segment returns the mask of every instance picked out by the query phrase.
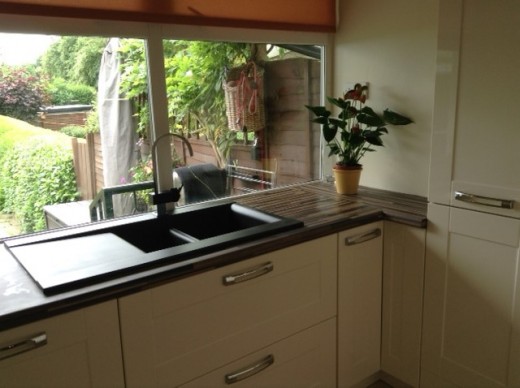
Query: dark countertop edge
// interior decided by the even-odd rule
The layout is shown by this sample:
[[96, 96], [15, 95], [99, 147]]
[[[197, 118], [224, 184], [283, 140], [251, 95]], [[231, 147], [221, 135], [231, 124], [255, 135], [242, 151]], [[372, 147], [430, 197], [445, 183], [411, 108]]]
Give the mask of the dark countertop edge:
[[[82, 288], [79, 292], [75, 291], [65, 292], [55, 296], [48, 297], [49, 302], [4, 315], [0, 317], [0, 331], [6, 330], [21, 325], [47, 318], [92, 305], [121, 297], [170, 282], [267, 253], [369, 223], [384, 220], [396, 222], [419, 228], [426, 228], [427, 223], [426, 214], [421, 211], [407, 211], [385, 208], [385, 204], [374, 201], [370, 194], [377, 196], [385, 192], [381, 190], [364, 188], [360, 190], [360, 196], [354, 196], [354, 200], [367, 205], [374, 210], [369, 214], [353, 217], [347, 217], [332, 221], [325, 224], [307, 226], [261, 239], [257, 241], [243, 244], [214, 253], [208, 254], [183, 262], [184, 265], [174, 264], [162, 266], [102, 283]], [[421, 198], [397, 193], [392, 195], [410, 197], [415, 201], [422, 202]], [[237, 202], [241, 203], [238, 197]]]
[[348, 229], [385, 219], [382, 211], [372, 215], [338, 221], [331, 223], [326, 226], [305, 227], [285, 232], [256, 241], [225, 249], [216, 253], [207, 254], [187, 261], [186, 265], [180, 267], [178, 264], [166, 265], [144, 271], [137, 274], [125, 276], [114, 280], [83, 288], [82, 292], [72, 291], [57, 295], [58, 299], [53, 296], [49, 297], [50, 302], [5, 315], [0, 318], [0, 331], [6, 330], [21, 325], [48, 318], [95, 304], [122, 297], [211, 270], [217, 268], [235, 263], [260, 255], [339, 232]]

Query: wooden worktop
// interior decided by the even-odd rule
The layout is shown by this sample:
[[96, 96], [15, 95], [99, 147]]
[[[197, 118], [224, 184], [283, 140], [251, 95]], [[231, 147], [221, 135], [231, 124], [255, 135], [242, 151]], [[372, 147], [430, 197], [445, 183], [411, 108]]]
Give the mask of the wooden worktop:
[[427, 200], [423, 197], [397, 193], [388, 191], [365, 188], [361, 187], [357, 195], [338, 195], [333, 184], [322, 182], [313, 182], [308, 184], [291, 186], [269, 191], [258, 192], [253, 195], [240, 197], [237, 202], [279, 215], [298, 219], [304, 222], [307, 227], [315, 228], [348, 221], [354, 217], [360, 217], [364, 215], [374, 215], [374, 212], [380, 212], [387, 219], [421, 228], [426, 227], [426, 218]]
[[12, 327], [125, 295], [182, 277], [191, 276], [202, 271], [228, 264], [329, 234], [378, 220], [386, 219], [421, 228], [426, 227], [426, 209], [427, 203], [425, 198], [366, 188], [361, 188], [358, 195], [350, 196], [336, 194], [333, 184], [322, 182], [312, 182], [307, 184], [297, 185], [249, 194], [233, 199], [233, 201], [284, 217], [294, 218], [304, 222], [304, 227], [194, 258], [182, 263], [166, 265], [52, 296], [45, 296], [15, 259], [10, 255], [1, 243], [0, 248], [0, 331]]

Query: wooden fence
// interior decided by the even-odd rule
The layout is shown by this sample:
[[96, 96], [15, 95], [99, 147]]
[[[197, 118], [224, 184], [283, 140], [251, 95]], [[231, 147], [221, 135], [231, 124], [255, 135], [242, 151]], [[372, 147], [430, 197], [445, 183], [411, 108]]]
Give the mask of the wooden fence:
[[71, 138], [77, 186], [81, 199], [86, 200], [93, 199], [97, 192], [103, 188], [103, 163], [101, 149], [101, 143], [99, 134], [88, 133], [86, 139]]

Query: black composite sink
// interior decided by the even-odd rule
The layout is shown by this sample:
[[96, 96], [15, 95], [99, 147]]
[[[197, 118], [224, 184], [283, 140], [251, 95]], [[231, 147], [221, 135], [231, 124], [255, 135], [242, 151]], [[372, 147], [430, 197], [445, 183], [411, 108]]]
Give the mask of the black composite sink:
[[301, 221], [269, 214], [234, 202], [223, 204], [208, 204], [179, 208], [172, 214], [165, 215], [158, 218], [148, 215], [105, 224], [101, 226], [99, 224], [71, 230], [59, 231], [5, 241], [5, 245], [46, 294], [53, 294], [85, 286], [151, 268], [179, 262], [179, 268], [189, 259], [229, 247], [303, 226]]
[[113, 233], [145, 252], [151, 252], [179, 245], [212, 238], [214, 243], [234, 242], [243, 241], [248, 238], [256, 238], [286, 230], [291, 227], [297, 226], [298, 222], [278, 217], [247, 207], [234, 203], [204, 207], [200, 209], [166, 215], [152, 220], [126, 225], [113, 229]]

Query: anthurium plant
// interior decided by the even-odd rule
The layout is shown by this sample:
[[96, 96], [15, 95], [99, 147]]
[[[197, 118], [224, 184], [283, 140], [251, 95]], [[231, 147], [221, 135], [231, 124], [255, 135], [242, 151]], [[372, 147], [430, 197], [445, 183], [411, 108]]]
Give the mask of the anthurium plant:
[[337, 98], [327, 97], [328, 101], [340, 110], [337, 117], [333, 117], [331, 112], [324, 106], [305, 106], [316, 116], [312, 121], [322, 125], [323, 136], [330, 150], [329, 156], [338, 155], [337, 167], [361, 167], [360, 160], [367, 152], [375, 151], [374, 146], [383, 146], [382, 135], [388, 134], [387, 125], [406, 125], [412, 123], [411, 119], [385, 108], [382, 116], [378, 114], [371, 108], [365, 105], [367, 94], [367, 87], [356, 83], [354, 89], [347, 91], [343, 97]]

